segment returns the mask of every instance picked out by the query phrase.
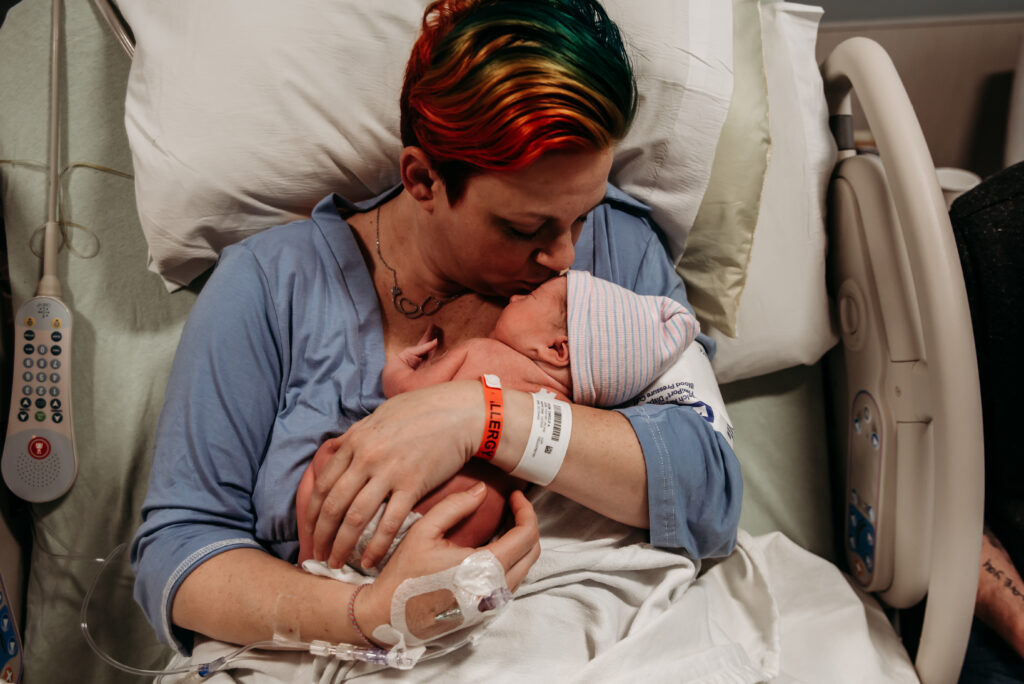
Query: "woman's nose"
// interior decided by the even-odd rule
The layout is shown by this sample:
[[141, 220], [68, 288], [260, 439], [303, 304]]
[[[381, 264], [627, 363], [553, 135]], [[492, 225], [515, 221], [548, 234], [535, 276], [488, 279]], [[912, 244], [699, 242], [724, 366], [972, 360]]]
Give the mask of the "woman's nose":
[[574, 243], [571, 231], [564, 231], [550, 244], [537, 253], [536, 260], [539, 264], [555, 272], [560, 272], [571, 267], [575, 259]]

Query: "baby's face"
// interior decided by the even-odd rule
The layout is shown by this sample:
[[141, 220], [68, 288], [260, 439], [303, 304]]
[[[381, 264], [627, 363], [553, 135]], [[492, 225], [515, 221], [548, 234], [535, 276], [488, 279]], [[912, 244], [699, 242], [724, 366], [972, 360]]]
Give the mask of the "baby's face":
[[567, 279], [563, 276], [548, 280], [536, 288], [533, 292], [523, 295], [513, 295], [500, 316], [490, 336], [506, 344], [530, 358], [537, 359], [537, 350], [548, 347], [555, 339], [566, 334], [566, 312]]

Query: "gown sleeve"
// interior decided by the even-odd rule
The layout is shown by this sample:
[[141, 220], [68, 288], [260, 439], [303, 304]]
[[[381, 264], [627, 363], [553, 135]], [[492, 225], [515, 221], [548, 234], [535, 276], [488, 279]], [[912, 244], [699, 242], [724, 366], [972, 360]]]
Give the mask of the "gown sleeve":
[[254, 485], [279, 405], [285, 359], [278, 321], [266, 279], [254, 255], [243, 244], [227, 248], [191, 311], [172, 366], [165, 401], [158, 425], [148, 493], [142, 509], [142, 523], [133, 540], [131, 558], [136, 577], [135, 596], [161, 640], [186, 653], [191, 648], [192, 634], [171, 625], [171, 607], [176, 591], [186, 576], [204, 561], [225, 550], [241, 547], [263, 548], [255, 539]]

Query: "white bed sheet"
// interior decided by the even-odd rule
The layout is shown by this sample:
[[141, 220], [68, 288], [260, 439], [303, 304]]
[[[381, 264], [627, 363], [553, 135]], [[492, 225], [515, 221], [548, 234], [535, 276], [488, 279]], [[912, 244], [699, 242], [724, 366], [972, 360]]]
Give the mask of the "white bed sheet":
[[[530, 680], [572, 682], [666, 681], [695, 683], [756, 682], [805, 683], [917, 682], [917, 676], [898, 638], [876, 602], [855, 589], [833, 565], [804, 550], [779, 533], [755, 537], [741, 531], [737, 552], [700, 573], [699, 566], [685, 556], [656, 549], [643, 542], [643, 533], [607, 520], [557, 495], [535, 489], [532, 498], [542, 524], [542, 554], [506, 612], [480, 633], [475, 642], [443, 657], [421, 663], [407, 673], [315, 657], [302, 653], [263, 653], [235, 662], [239, 669], [207, 678], [210, 683], [291, 681], [324, 684], [348, 680], [420, 682], [518, 682]], [[191, 662], [205, 663], [234, 650], [234, 646], [214, 641], [198, 643]], [[189, 662], [178, 656], [173, 665]]]

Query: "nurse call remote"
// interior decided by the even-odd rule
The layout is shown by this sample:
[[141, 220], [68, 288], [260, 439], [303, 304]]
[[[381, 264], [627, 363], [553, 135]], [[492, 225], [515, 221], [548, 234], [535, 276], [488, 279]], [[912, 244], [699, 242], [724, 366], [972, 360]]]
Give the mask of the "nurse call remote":
[[72, 322], [70, 311], [59, 298], [48, 296], [36, 296], [25, 303], [15, 315], [14, 360], [11, 408], [2, 459], [2, 476], [12, 493], [24, 500], [37, 503], [54, 500], [69, 490], [77, 474], [77, 464], [71, 418], [70, 345]]

